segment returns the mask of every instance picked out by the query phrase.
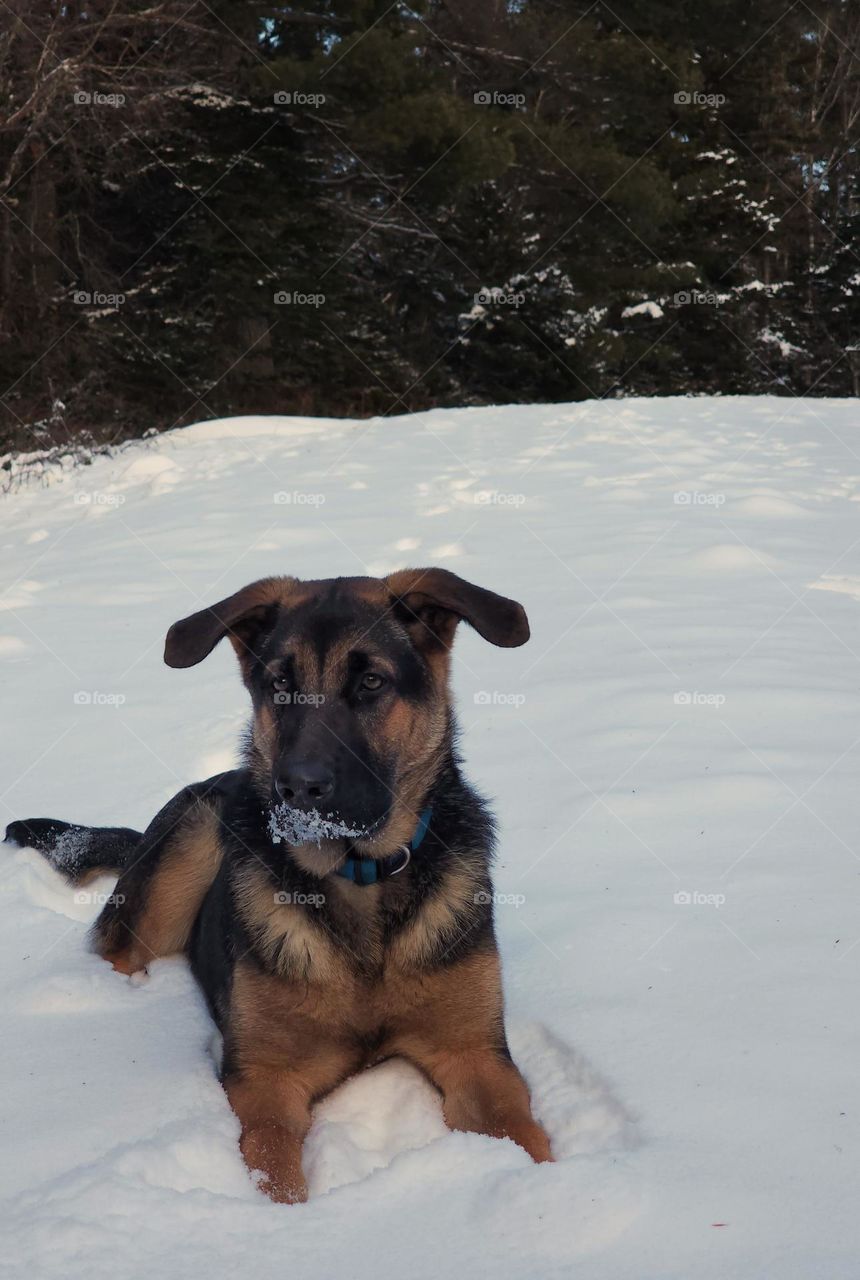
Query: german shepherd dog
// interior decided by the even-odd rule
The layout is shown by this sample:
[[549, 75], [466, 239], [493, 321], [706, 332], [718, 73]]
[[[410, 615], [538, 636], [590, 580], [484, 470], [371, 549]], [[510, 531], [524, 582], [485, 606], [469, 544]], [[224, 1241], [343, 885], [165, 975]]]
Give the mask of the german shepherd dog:
[[441, 1092], [446, 1123], [453, 1129], [511, 1138], [539, 1162], [552, 1159], [547, 1135], [531, 1114], [529, 1094], [507, 1046], [489, 867], [493, 843], [492, 817], [460, 772], [449, 692], [449, 654], [458, 622], [465, 621], [490, 643], [506, 647], [525, 644], [530, 632], [522, 606], [438, 568], [399, 571], [383, 579], [361, 577], [306, 581], [268, 577], [170, 627], [164, 661], [175, 669], [199, 664], [226, 635], [254, 705], [241, 768], [185, 788], [163, 808], [143, 834], [126, 828], [87, 828], [44, 818], [11, 823], [5, 838], [40, 850], [75, 883], [109, 870], [119, 871], [118, 887], [92, 928], [93, 949], [123, 974], [135, 974], [155, 958], [185, 953], [223, 1036], [222, 1084], [241, 1125], [241, 1154], [272, 1200], [290, 1203], [306, 1198], [301, 1156], [313, 1104], [362, 1067], [399, 1055], [416, 1065]]

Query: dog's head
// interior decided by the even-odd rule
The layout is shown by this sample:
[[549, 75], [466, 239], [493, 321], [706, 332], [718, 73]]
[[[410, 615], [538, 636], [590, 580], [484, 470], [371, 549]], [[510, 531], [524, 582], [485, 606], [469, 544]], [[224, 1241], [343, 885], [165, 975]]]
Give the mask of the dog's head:
[[225, 635], [235, 648], [254, 709], [251, 760], [256, 785], [272, 809], [272, 832], [294, 847], [349, 837], [361, 851], [380, 857], [411, 838], [417, 812], [440, 763], [449, 728], [448, 674], [450, 650], [458, 622], [464, 621], [495, 646], [519, 646], [530, 637], [526, 615], [520, 604], [471, 584], [443, 569], [402, 570], [384, 579], [358, 577], [308, 581], [285, 577], [263, 579], [173, 625], [167, 635], [164, 661], [175, 668], [199, 664]]

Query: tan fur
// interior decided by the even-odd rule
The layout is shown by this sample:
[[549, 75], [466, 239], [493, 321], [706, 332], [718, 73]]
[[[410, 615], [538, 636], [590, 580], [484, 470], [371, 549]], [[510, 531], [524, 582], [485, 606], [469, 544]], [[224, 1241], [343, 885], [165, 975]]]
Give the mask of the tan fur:
[[[311, 1103], [334, 1088], [360, 1065], [360, 1053], [333, 1030], [338, 1021], [329, 1016], [338, 991], [336, 984], [309, 984], [268, 977], [240, 960], [234, 974], [230, 1029], [231, 1051], [237, 1068], [225, 1081], [227, 1096], [241, 1123], [240, 1149], [249, 1168], [263, 1172], [263, 1188], [273, 1200], [290, 1203], [305, 1199], [307, 1191], [301, 1167], [302, 1144], [311, 1123]], [[341, 1020], [346, 998], [340, 996]], [[332, 998], [320, 1001], [321, 991]]]
[[311, 1065], [320, 1053], [325, 1062], [340, 1053], [350, 1069], [397, 1054], [426, 1057], [432, 1045], [441, 1053], [473, 1052], [496, 1042], [502, 1021], [501, 982], [497, 955], [493, 953], [474, 954], [454, 966], [428, 974], [406, 973], [392, 963], [376, 978], [364, 979], [344, 964], [337, 981], [273, 978], [244, 960], [237, 964], [233, 983], [231, 1033], [236, 1062], [241, 1072], [256, 1066], [312, 1075]]
[[391, 812], [385, 828], [367, 850], [359, 841], [358, 849], [379, 856], [376, 850], [384, 846], [383, 853], [392, 852], [411, 839], [418, 821], [423, 801], [436, 779], [439, 766], [439, 755], [447, 728], [447, 698], [442, 697], [416, 707], [397, 701], [379, 727], [379, 739], [385, 743], [398, 764], [393, 791]]
[[[314, 904], [283, 901], [262, 867], [252, 864], [242, 869], [234, 880], [236, 899], [240, 914], [261, 955], [275, 971], [304, 981], [323, 984], [337, 981], [344, 967], [340, 952], [313, 919]], [[319, 893], [324, 892], [321, 882]]]
[[294, 1203], [307, 1199], [307, 1189], [301, 1166], [302, 1145], [311, 1123], [312, 1090], [332, 1088], [340, 1077], [339, 1063], [332, 1064], [336, 1069], [324, 1073], [321, 1058], [316, 1061], [316, 1072], [312, 1079], [289, 1072], [254, 1068], [224, 1083], [227, 1097], [241, 1124], [240, 1149], [248, 1168], [262, 1173], [261, 1188], [277, 1203]]
[[151, 960], [184, 951], [195, 919], [220, 865], [223, 855], [217, 816], [208, 806], [200, 804], [186, 815], [176, 832], [169, 852], [153, 877], [152, 886], [143, 911], [135, 924], [134, 937], [129, 945], [106, 956], [118, 971], [130, 974], [144, 969]]
[[256, 710], [252, 726], [252, 737], [254, 750], [251, 759], [251, 768], [259, 784], [265, 789], [270, 785], [271, 763], [276, 747], [276, 723], [273, 706], [265, 705]]
[[465, 867], [453, 869], [447, 873], [438, 891], [424, 902], [414, 922], [400, 933], [390, 947], [391, 960], [405, 971], [421, 970], [438, 950], [440, 938], [444, 945], [453, 946], [461, 934], [467, 933], [476, 913], [476, 896], [480, 891], [480, 884], [471, 870]]
[[497, 1055], [484, 1049], [463, 1053], [445, 1053], [434, 1049], [426, 1054], [416, 1051], [414, 1057], [416, 1064], [423, 1067], [443, 1095], [443, 1112], [449, 1128], [475, 1132], [498, 1138], [508, 1137], [526, 1150], [536, 1162], [552, 1161], [549, 1138], [532, 1116], [528, 1088], [513, 1063], [500, 1060]]
[[360, 1067], [398, 1054], [414, 1062], [441, 1091], [445, 1116], [451, 1127], [515, 1139], [537, 1160], [551, 1159], [548, 1139], [531, 1115], [528, 1091], [516, 1067], [496, 1051], [502, 1024], [501, 976], [496, 952], [481, 952], [435, 973], [406, 974], [392, 961], [377, 981], [363, 981], [345, 967], [337, 982], [291, 982], [265, 975], [244, 961], [237, 964], [232, 995], [231, 1050], [237, 1068], [225, 1087], [243, 1126], [242, 1149], [250, 1167], [262, 1169], [269, 1194], [285, 1200], [303, 1199], [306, 1191], [301, 1173], [301, 1144], [310, 1124], [311, 1104]]
[[[288, 577], [277, 577], [261, 580], [248, 586], [231, 598], [231, 612], [238, 618], [245, 617], [254, 610], [275, 603], [285, 606], [296, 603], [304, 597], [299, 580]], [[248, 668], [249, 651], [240, 633], [229, 631], [228, 635], [239, 660], [243, 672]]]

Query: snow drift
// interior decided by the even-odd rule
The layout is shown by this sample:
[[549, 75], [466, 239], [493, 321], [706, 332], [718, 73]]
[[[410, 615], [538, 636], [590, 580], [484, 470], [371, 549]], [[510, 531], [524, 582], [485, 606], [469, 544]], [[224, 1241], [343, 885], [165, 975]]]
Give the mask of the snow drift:
[[45, 814], [87, 823], [142, 825], [179, 786], [232, 766], [246, 702], [227, 647], [193, 670], [171, 671], [160, 662], [164, 633], [171, 622], [262, 575], [334, 576], [438, 563], [527, 604], [533, 639], [523, 651], [495, 651], [467, 632], [458, 637], [454, 672], [468, 774], [496, 803], [501, 833], [495, 892], [512, 1044], [559, 1160], [538, 1168], [513, 1144], [445, 1131], [436, 1094], [407, 1065], [393, 1061], [350, 1082], [320, 1106], [307, 1149], [310, 1202], [289, 1208], [269, 1204], [251, 1184], [237, 1150], [237, 1124], [214, 1077], [212, 1027], [183, 962], [162, 961], [136, 986], [84, 950], [85, 932], [112, 882], [71, 889], [33, 852], [2, 848], [2, 1255], [11, 1275], [42, 1280], [280, 1276], [569, 1278], [849, 1277], [857, 1267], [859, 914], [857, 829], [860, 432], [853, 402], [726, 398], [629, 401], [448, 411], [366, 423], [252, 417], [192, 426], [9, 497], [0, 509], [3, 550], [0, 643], [4, 672], [3, 819]]

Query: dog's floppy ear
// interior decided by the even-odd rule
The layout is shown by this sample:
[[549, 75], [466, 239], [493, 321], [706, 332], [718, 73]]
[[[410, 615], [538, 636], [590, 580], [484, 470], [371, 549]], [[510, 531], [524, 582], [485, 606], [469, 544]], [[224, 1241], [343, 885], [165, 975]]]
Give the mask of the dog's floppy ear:
[[247, 586], [231, 596], [172, 625], [167, 633], [164, 656], [167, 665], [177, 668], [189, 667], [200, 663], [224, 636], [228, 635], [240, 659], [248, 656], [254, 642], [267, 622], [273, 619], [279, 605], [286, 603], [297, 580], [286, 576], [260, 580]]
[[398, 571], [383, 579], [395, 599], [400, 617], [413, 632], [416, 643], [435, 640], [448, 648], [452, 642], [457, 623], [464, 619], [488, 642], [501, 647], [518, 647], [529, 639], [530, 631], [525, 611], [519, 603], [472, 584], [443, 568], [428, 568]]

